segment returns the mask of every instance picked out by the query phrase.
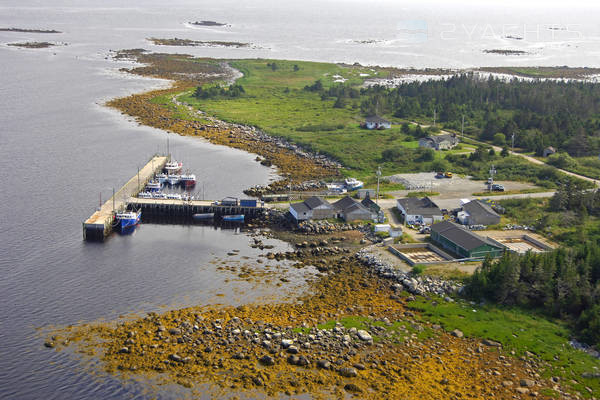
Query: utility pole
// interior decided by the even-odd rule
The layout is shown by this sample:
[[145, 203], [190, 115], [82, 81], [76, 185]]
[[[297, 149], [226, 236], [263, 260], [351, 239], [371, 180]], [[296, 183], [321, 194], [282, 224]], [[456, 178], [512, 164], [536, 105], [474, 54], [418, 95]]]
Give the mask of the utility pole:
[[511, 148], [511, 149], [514, 154], [514, 140], [515, 136], [514, 131], [511, 136], [511, 145], [512, 143]]
[[376, 173], [377, 177], [377, 189], [376, 200], [376, 204], [378, 204], [379, 195], [380, 185], [380, 178], [382, 174], [381, 169], [379, 166]]
[[436, 125], [436, 108], [434, 108], [434, 112], [433, 123], [434, 128]]
[[464, 137], [464, 113], [462, 116], [461, 133], [461, 139], [465, 138]]
[[491, 193], [494, 180], [494, 176], [496, 173], [497, 172], [493, 164], [492, 165], [489, 171], [490, 175], [490, 179], [489, 190]]

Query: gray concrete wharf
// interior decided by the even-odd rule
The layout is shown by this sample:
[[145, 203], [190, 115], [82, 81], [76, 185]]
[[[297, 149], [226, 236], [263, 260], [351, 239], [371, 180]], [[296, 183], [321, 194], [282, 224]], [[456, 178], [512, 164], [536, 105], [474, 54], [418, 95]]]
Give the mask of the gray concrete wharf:
[[118, 191], [109, 199], [83, 223], [83, 236], [84, 240], [91, 240], [102, 241], [112, 230], [115, 213], [127, 208], [127, 202], [129, 198], [142, 190], [147, 182], [157, 173], [161, 172], [169, 158], [166, 156], [154, 156], [147, 164]]
[[256, 206], [226, 205], [222, 205], [215, 201], [201, 200], [153, 199], [143, 199], [131, 197], [128, 201], [131, 208], [142, 210], [142, 215], [165, 217], [191, 217], [195, 214], [212, 213], [216, 216], [233, 215], [243, 215], [250, 218], [254, 217], [261, 216], [265, 209], [265, 205], [258, 201]]

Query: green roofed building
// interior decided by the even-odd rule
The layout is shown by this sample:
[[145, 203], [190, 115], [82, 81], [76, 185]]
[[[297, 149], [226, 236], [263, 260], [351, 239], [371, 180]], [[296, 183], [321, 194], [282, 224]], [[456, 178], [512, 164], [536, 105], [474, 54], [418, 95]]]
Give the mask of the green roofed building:
[[497, 257], [501, 256], [505, 250], [505, 248], [462, 227], [454, 223], [447, 221], [442, 221], [431, 226], [431, 239], [438, 245], [462, 258], [485, 258], [486, 256]]

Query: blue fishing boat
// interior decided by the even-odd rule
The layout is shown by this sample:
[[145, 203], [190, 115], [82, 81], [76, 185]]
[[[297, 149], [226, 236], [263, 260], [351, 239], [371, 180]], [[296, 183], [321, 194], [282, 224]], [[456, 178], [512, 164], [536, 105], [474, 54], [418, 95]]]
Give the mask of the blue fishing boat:
[[131, 233], [139, 223], [141, 218], [141, 209], [136, 211], [130, 211], [117, 213], [115, 216], [117, 227], [121, 233]]
[[236, 222], [244, 222], [245, 215], [226, 215], [222, 217], [223, 221]]

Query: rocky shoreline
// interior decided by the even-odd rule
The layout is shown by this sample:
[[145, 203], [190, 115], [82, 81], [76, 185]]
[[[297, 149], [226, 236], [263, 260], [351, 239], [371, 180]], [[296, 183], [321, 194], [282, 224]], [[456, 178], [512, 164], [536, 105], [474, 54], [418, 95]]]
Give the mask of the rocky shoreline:
[[[141, 49], [118, 51], [113, 58], [133, 60], [145, 65], [127, 71], [135, 74], [173, 80], [175, 81], [173, 88], [138, 94], [110, 101], [107, 105], [135, 118], [142, 124], [188, 136], [200, 136], [213, 143], [241, 149], [258, 155], [257, 161], [267, 166], [276, 166], [282, 179], [263, 187], [249, 189], [247, 194], [257, 196], [263, 193], [275, 193], [289, 190], [291, 184], [293, 190], [310, 190], [322, 187], [321, 180], [339, 177], [340, 163], [324, 155], [311, 153], [299, 146], [284, 139], [271, 136], [256, 128], [219, 120], [178, 101], [177, 95], [201, 84], [223, 79], [232, 83], [240, 73], [225, 63], [215, 63], [208, 59], [205, 63], [199, 62], [189, 63], [190, 56], [148, 53]], [[196, 120], [179, 118], [170, 105], [174, 105], [189, 114]], [[171, 95], [172, 102], [161, 104], [150, 101], [157, 97]]]
[[456, 282], [444, 280], [439, 278], [415, 276], [410, 273], [406, 273], [386, 263], [375, 256], [369, 253], [368, 249], [361, 249], [355, 256], [362, 264], [371, 269], [380, 277], [396, 282], [392, 285], [392, 289], [399, 293], [405, 290], [414, 295], [420, 295], [433, 294], [442, 296], [446, 295], [445, 301], [454, 301], [448, 295], [460, 293], [463, 286]]
[[[302, 251], [301, 265], [318, 265], [326, 267], [307, 292], [290, 303], [249, 305], [235, 307], [201, 307], [170, 311], [163, 314], [150, 313], [146, 316], [114, 325], [98, 324], [70, 327], [49, 336], [44, 344], [50, 349], [77, 345], [80, 354], [94, 354], [98, 349], [104, 370], [124, 379], [146, 377], [187, 388], [195, 395], [206, 395], [204, 382], [216, 386], [214, 396], [239, 394], [243, 397], [254, 397], [309, 394], [316, 398], [341, 398], [348, 395], [368, 399], [400, 398], [412, 400], [427, 398], [507, 398], [536, 395], [540, 389], [549, 385], [537, 372], [539, 365], [535, 355], [518, 361], [502, 354], [500, 343], [465, 338], [461, 331], [445, 332], [440, 326], [422, 322], [407, 308], [411, 298], [396, 290], [389, 280], [381, 278], [350, 254], [358, 242], [352, 241], [337, 255], [333, 248], [313, 254], [317, 247]], [[266, 259], [276, 259], [272, 253], [266, 253]]]

